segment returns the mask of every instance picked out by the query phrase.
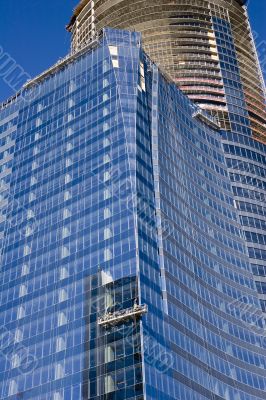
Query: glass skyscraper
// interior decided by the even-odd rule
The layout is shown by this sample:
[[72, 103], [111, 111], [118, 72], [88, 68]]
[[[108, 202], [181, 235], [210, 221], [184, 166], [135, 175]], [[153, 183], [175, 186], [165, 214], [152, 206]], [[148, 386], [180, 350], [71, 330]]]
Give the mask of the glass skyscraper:
[[191, 100], [217, 118], [223, 131], [225, 157], [233, 188], [235, 205], [238, 210], [243, 228], [255, 279], [263, 311], [266, 312], [266, 238], [265, 231], [266, 161], [265, 157], [266, 127], [265, 86], [248, 17], [246, 0], [160, 0], [137, 1], [119, 0], [115, 2], [108, 0], [83, 0], [78, 5], [68, 26], [72, 36], [72, 52], [76, 51], [95, 36], [104, 26], [138, 31], [142, 33], [144, 49], [154, 62], [159, 65]]
[[1, 163], [1, 225], [0, 392], [0, 399], [71, 400], [83, 399], [98, 400], [257, 400], [265, 398], [266, 380], [265, 324], [253, 276], [247, 244], [237, 208], [224, 150], [226, 134], [217, 118], [194, 104], [142, 49], [141, 33], [105, 28], [89, 42], [25, 85], [17, 95], [1, 105], [0, 116]]

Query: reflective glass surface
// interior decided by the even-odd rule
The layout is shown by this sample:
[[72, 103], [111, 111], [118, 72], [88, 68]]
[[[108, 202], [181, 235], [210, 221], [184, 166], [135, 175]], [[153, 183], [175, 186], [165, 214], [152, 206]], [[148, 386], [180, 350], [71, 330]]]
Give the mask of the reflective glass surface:
[[104, 28], [102, 36], [87, 49], [63, 61], [30, 85], [0, 110], [1, 180], [1, 308], [0, 399], [73, 400], [81, 399], [102, 400], [144, 399], [179, 400], [257, 400], [265, 397], [265, 375], [264, 322], [233, 194], [222, 146], [222, 137], [206, 113], [199, 118], [199, 110], [162, 74], [141, 49], [141, 34]]

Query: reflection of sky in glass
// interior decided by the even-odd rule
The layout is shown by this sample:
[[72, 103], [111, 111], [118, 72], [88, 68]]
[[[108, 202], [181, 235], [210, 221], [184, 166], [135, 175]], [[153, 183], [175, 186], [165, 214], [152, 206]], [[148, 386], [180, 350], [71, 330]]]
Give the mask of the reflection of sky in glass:
[[[261, 354], [261, 315], [249, 264], [238, 222], [219, 133], [208, 125], [209, 117], [202, 122], [195, 107], [175, 86], [167, 82], [140, 50], [138, 33], [105, 29], [102, 44], [55, 73], [33, 89], [29, 101], [16, 100], [0, 113], [0, 135], [2, 147], [2, 198], [3, 222], [0, 226], [2, 253], [0, 322], [5, 326], [0, 335], [10, 333], [9, 342], [0, 356], [0, 399], [12, 399], [17, 392], [26, 400], [74, 400], [84, 398], [96, 400], [108, 393], [111, 399], [142, 399], [143, 368], [147, 399], [174, 400], [206, 400], [215, 394], [217, 399], [256, 400], [264, 398], [262, 392], [265, 385], [261, 368], [265, 360]], [[126, 313], [135, 311], [147, 309], [140, 323], [138, 318], [128, 320]], [[104, 326], [99, 323], [111, 315], [121, 322]], [[213, 21], [216, 30], [226, 29], [227, 25], [217, 18]], [[25, 364], [25, 354], [32, 359]]]

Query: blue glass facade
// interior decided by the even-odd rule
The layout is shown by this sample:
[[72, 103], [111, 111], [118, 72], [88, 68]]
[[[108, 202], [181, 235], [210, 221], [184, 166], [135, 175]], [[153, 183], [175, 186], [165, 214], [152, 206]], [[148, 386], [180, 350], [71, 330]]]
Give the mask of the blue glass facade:
[[[248, 312], [245, 316], [241, 310], [245, 302], [250, 303], [246, 308], [254, 311], [258, 304], [244, 243], [235, 208], [219, 134], [204, 124], [199, 124], [193, 117], [193, 107], [184, 95], [172, 84], [168, 84], [154, 67], [153, 77], [150, 93], [152, 93], [152, 114], [155, 118], [152, 125], [156, 211], [159, 229], [158, 239], [163, 296], [164, 324], [164, 338], [172, 359], [171, 373], [163, 381], [160, 375], [155, 378], [154, 370], [148, 365], [146, 376], [151, 380], [147, 386], [148, 398], [177, 399], [249, 399], [264, 396], [262, 392], [265, 382], [262, 359], [256, 362], [248, 373], [246, 360], [256, 359], [260, 352], [251, 354], [248, 349], [241, 355], [243, 342], [259, 343], [255, 337], [247, 339], [251, 332], [247, 333], [247, 320], [263, 327], [263, 321], [259, 313]], [[255, 365], [263, 367], [254, 374], [251, 371]], [[246, 384], [254, 387], [248, 390]], [[253, 381], [261, 378], [260, 383]], [[154, 381], [158, 385], [156, 390]], [[148, 314], [147, 319], [152, 317]]]
[[262, 308], [266, 313], [266, 259], [265, 246], [266, 242], [265, 229], [265, 189], [266, 93], [265, 84], [259, 61], [247, 10], [248, 2], [243, 0], [169, 0], [139, 2], [135, 0], [118, 0], [114, 2], [110, 0], [81, 0], [77, 6], [67, 27], [72, 37], [72, 51], [75, 52], [95, 37], [96, 33], [106, 26], [121, 29], [135, 30], [142, 33], [143, 47], [152, 60], [164, 70], [182, 91], [195, 103], [218, 119], [224, 134], [224, 150], [234, 193], [235, 205], [239, 212]]
[[167, 80], [142, 50], [140, 33], [105, 29], [101, 38], [79, 53], [64, 60], [30, 84], [13, 100], [2, 106], [0, 113], [1, 167], [1, 308], [0, 399], [65, 399], [118, 400], [127, 399], [194, 400], [216, 399], [256, 400], [265, 398], [265, 330], [248, 254], [236, 208], [223, 150], [221, 133], [213, 127], [209, 116], [205, 116], [206, 124], [198, 118], [198, 110], [176, 86]]
[[[132, 277], [136, 276], [136, 244], [134, 215], [123, 200], [127, 191], [134, 193], [136, 168], [135, 90], [139, 58], [137, 45], [133, 46], [138, 39], [137, 35], [125, 35], [125, 40], [132, 41], [132, 47], [122, 47], [119, 69], [113, 66], [117, 61], [116, 54], [111, 58], [110, 51], [116, 52], [117, 47], [108, 48], [107, 39], [95, 50], [76, 59], [68, 66], [43, 80], [38, 86], [31, 88], [32, 101], [23, 101], [27, 93], [23, 93], [13, 105], [2, 110], [3, 136], [10, 131], [11, 139], [10, 156], [3, 151], [3, 156], [12, 170], [12, 174], [2, 179], [2, 199], [7, 203], [3, 209], [4, 220], [1, 225], [3, 237], [1, 283], [1, 323], [5, 328], [2, 333], [3, 345], [7, 353], [12, 349], [12, 356], [1, 356], [1, 399], [11, 398], [16, 393], [23, 393], [23, 398], [76, 399], [81, 397], [83, 392], [93, 398], [101, 394], [101, 382], [97, 372], [98, 364], [98, 329], [94, 310], [99, 308], [91, 300], [98, 288], [97, 275], [99, 269], [106, 270], [115, 282], [126, 277], [132, 280], [123, 285], [123, 294], [128, 303], [136, 290]], [[137, 372], [141, 360], [134, 358], [134, 347], [128, 345], [129, 351], [119, 342], [117, 346], [117, 353], [128, 356], [120, 360], [127, 373], [127, 391], [141, 380], [141, 374]], [[21, 372], [26, 365], [26, 354], [33, 358], [29, 375]], [[128, 51], [135, 53], [127, 57]], [[120, 81], [126, 85], [120, 87]]]
[[216, 38], [221, 70], [223, 79], [230, 126], [230, 131], [225, 131], [223, 135], [224, 149], [235, 200], [235, 207], [239, 210], [241, 224], [242, 224], [254, 275], [260, 299], [262, 310], [266, 313], [266, 250], [265, 220], [266, 212], [265, 206], [266, 184], [265, 180], [266, 172], [265, 168], [266, 162], [266, 151], [265, 142], [254, 139], [251, 123], [250, 114], [246, 103], [236, 50], [233, 38], [232, 28], [229, 21], [222, 18], [213, 17], [213, 25]]

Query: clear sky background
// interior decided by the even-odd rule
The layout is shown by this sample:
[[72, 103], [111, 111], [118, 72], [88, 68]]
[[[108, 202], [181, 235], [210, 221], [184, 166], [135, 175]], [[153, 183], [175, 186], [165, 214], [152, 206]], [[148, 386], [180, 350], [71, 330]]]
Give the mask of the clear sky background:
[[[70, 35], [65, 29], [66, 24], [69, 22], [73, 9], [80, 0], [0, 0], [0, 53], [2, 49], [10, 55], [32, 78], [50, 66], [57, 61], [59, 57], [63, 57], [68, 53], [70, 45]], [[260, 58], [264, 66], [266, 77], [266, 0], [249, 0], [249, 13], [253, 29], [256, 33], [259, 50]], [[0, 102], [13, 94], [13, 92], [4, 81], [0, 77]]]

